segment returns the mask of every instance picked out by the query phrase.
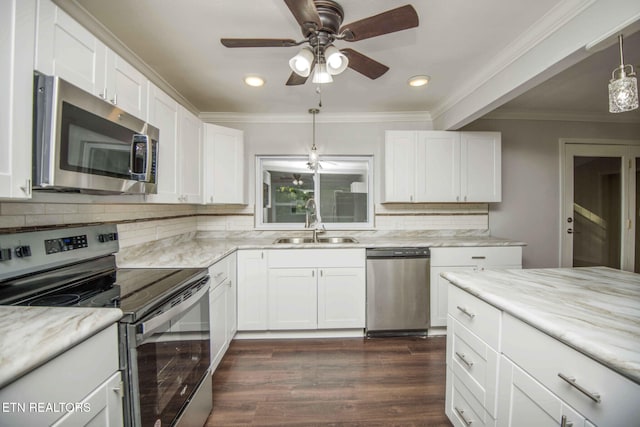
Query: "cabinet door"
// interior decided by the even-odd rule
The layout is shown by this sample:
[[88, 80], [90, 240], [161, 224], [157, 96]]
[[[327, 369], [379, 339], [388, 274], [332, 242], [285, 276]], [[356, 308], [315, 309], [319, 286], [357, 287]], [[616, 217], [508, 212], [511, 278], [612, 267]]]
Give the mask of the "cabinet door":
[[179, 106], [179, 136], [178, 141], [180, 164], [179, 173], [181, 177], [181, 193], [180, 200], [187, 203], [202, 203], [202, 180], [201, 176], [202, 122], [194, 115], [181, 106]]
[[[584, 426], [585, 419], [542, 385], [502, 355], [500, 370], [498, 412], [498, 426], [505, 427], [537, 427], [566, 425], [576, 427]], [[562, 425], [563, 417], [566, 417], [566, 422]]]
[[244, 144], [242, 131], [205, 123], [204, 128], [205, 134], [204, 143], [204, 163], [203, 167], [205, 192], [204, 203], [221, 204], [246, 204], [246, 199], [244, 185]]
[[237, 307], [238, 311], [237, 316], [238, 322], [237, 329], [243, 331], [262, 331], [267, 330], [267, 267], [266, 252], [262, 250], [241, 250], [237, 252]]
[[417, 140], [417, 148], [415, 156], [416, 165], [415, 192], [415, 202], [458, 202], [460, 197], [460, 133], [444, 131], [423, 131], [418, 133]]
[[76, 86], [86, 91], [106, 99], [109, 94], [105, 92], [106, 88], [106, 46], [91, 33], [49, 0], [38, 0], [37, 34], [37, 48], [35, 58], [35, 69], [47, 75], [56, 75]]
[[227, 345], [227, 302], [226, 298], [227, 290], [227, 285], [224, 283], [219, 285], [214, 289], [210, 291], [210, 319], [211, 341], [211, 366], [215, 369], [221, 360]]
[[365, 268], [323, 268], [319, 270], [318, 285], [318, 328], [324, 329], [335, 328], [365, 328], [366, 293]]
[[122, 399], [123, 387], [120, 371], [116, 373], [94, 391], [81, 402], [75, 404], [89, 409], [85, 411], [80, 410], [69, 412], [51, 426], [53, 427], [90, 426], [103, 426], [116, 427], [123, 426], [123, 403]]
[[158, 181], [157, 194], [148, 196], [147, 200], [151, 202], [160, 203], [174, 203], [178, 202], [180, 183], [180, 175], [178, 172], [178, 146], [177, 142], [178, 122], [178, 103], [161, 90], [154, 85], [150, 85], [148, 106], [149, 114], [149, 123], [158, 128], [160, 132], [160, 136], [158, 158]]
[[385, 177], [384, 198], [385, 202], [413, 202], [414, 200], [416, 141], [417, 137], [417, 131], [387, 131], [385, 138], [385, 155], [384, 159]]
[[431, 267], [430, 279], [431, 287], [431, 299], [430, 303], [431, 315], [431, 327], [447, 327], [447, 320], [448, 300], [447, 295], [449, 282], [440, 276], [440, 273], [444, 272], [465, 271], [469, 271], [474, 269], [474, 266], [449, 266], [445, 267]]
[[229, 276], [227, 294], [227, 341], [230, 342], [235, 336], [237, 329], [237, 272], [236, 268], [237, 260], [236, 252], [228, 256], [229, 260]]
[[107, 48], [106, 61], [107, 90], [106, 99], [110, 102], [128, 113], [146, 121], [147, 119], [147, 99], [148, 81], [146, 77], [140, 72], [114, 52]]
[[31, 197], [32, 114], [33, 86], [33, 62], [36, 7], [35, 0], [7, 0], [0, 2], [0, 198], [26, 199]]
[[268, 330], [276, 330], [317, 329], [317, 289], [316, 268], [284, 268], [282, 269], [269, 269], [268, 278]]
[[501, 134], [497, 132], [461, 132], [461, 201], [468, 202], [501, 202]]

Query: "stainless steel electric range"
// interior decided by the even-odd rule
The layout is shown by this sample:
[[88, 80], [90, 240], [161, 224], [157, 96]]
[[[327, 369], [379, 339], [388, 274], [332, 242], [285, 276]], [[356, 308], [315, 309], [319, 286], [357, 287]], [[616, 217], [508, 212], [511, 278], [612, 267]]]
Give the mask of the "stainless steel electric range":
[[124, 314], [119, 324], [119, 344], [120, 366], [125, 384], [124, 407], [124, 418], [126, 426], [140, 426], [203, 425], [212, 408], [212, 394], [210, 376], [210, 336], [208, 295], [209, 279], [206, 269], [117, 269], [114, 253], [119, 249], [117, 229], [114, 224], [71, 228], [57, 228], [40, 231], [0, 235], [0, 305], [76, 306], [87, 307], [118, 307]]

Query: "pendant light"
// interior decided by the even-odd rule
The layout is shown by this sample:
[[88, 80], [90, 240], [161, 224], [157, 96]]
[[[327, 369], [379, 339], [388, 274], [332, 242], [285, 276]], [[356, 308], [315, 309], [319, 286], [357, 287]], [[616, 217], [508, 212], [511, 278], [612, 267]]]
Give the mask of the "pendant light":
[[317, 171], [320, 166], [319, 163], [319, 159], [316, 145], [315, 141], [316, 137], [315, 124], [316, 126], [315, 117], [321, 110], [314, 108], [307, 111], [313, 115], [312, 140], [312, 145], [307, 165], [309, 169], [313, 170], [314, 172]]
[[608, 85], [609, 99], [609, 112], [616, 113], [629, 111], [639, 108], [637, 79], [632, 65], [625, 65], [623, 57], [623, 35], [618, 36], [620, 55], [620, 66], [612, 71], [612, 77]]

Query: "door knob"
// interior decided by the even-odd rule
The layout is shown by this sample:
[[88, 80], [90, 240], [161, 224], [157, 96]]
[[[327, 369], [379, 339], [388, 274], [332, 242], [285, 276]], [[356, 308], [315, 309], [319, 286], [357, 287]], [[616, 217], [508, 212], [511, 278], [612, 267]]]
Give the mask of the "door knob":
[[573, 230], [574, 229], [570, 228], [568, 230], [567, 228], [567, 233], [569, 234], [573, 234]]

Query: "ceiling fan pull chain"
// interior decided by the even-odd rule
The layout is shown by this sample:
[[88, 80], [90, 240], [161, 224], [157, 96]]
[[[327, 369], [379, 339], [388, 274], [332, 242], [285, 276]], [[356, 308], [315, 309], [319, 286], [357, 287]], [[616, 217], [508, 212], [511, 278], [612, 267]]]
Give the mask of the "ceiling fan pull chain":
[[320, 109], [322, 106], [322, 102], [321, 87], [318, 85], [316, 88], [316, 92], [318, 95], [319, 99], [319, 103], [318, 105]]

